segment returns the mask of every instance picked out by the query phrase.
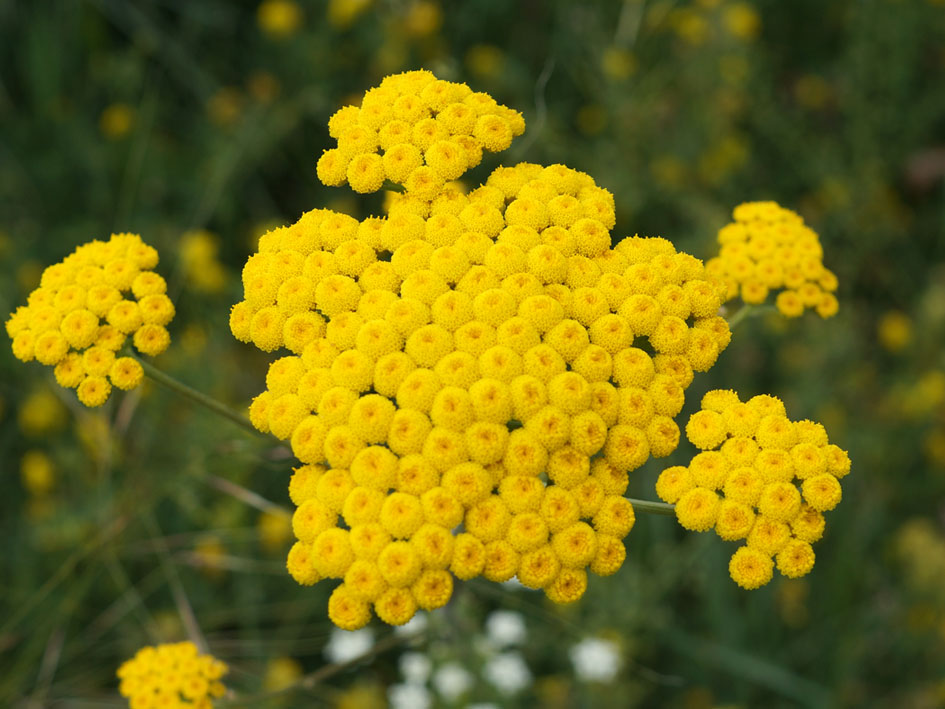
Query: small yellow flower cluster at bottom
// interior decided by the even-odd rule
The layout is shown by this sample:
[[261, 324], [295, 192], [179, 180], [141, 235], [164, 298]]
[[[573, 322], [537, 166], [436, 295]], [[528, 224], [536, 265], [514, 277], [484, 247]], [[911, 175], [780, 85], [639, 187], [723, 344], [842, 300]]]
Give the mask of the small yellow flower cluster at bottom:
[[119, 693], [128, 699], [130, 709], [212, 709], [213, 699], [224, 696], [225, 688], [220, 680], [228, 670], [227, 665], [209, 655], [200, 655], [192, 641], [145, 647], [139, 650], [133, 658], [123, 663], [116, 672], [120, 680]]
[[789, 421], [782, 401], [770, 395], [755, 396], [744, 404], [733, 390], [710, 390], [702, 400], [702, 409], [691, 416], [685, 431], [688, 439], [703, 451], [694, 457], [688, 467], [676, 466], [662, 471], [655, 488], [660, 499], [674, 504], [678, 522], [688, 530], [703, 532], [712, 529], [725, 541], [747, 540], [732, 556], [728, 569], [733, 580], [745, 589], [755, 589], [771, 581], [775, 564], [783, 575], [793, 579], [808, 574], [816, 561], [811, 544], [822, 537], [825, 527], [824, 512], [834, 509], [842, 497], [839, 480], [851, 470], [847, 452], [830, 443], [823, 425], [810, 421]]

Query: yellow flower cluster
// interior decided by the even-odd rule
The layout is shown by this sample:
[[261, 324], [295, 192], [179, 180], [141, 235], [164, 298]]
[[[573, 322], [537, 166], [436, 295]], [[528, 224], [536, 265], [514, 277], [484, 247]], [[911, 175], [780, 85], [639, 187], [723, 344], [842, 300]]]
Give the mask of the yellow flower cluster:
[[740, 296], [744, 303], [754, 305], [764, 303], [771, 291], [779, 291], [775, 300], [776, 308], [786, 317], [800, 317], [806, 308], [813, 308], [823, 319], [836, 315], [838, 302], [834, 294], [838, 284], [836, 276], [822, 265], [823, 251], [817, 234], [805, 224], [799, 215], [772, 202], [748, 202], [735, 207], [733, 215], [735, 221], [722, 228], [717, 235], [721, 253], [706, 263], [706, 272], [727, 284], [726, 301]]
[[132, 709], [212, 709], [213, 699], [222, 697], [226, 689], [220, 680], [228, 670], [226, 664], [208, 655], [201, 655], [191, 641], [145, 647], [139, 650], [133, 658], [124, 662], [116, 673], [120, 680], [119, 693], [128, 699]]
[[269, 353], [285, 346], [291, 353], [272, 362], [266, 387], [249, 408], [253, 425], [289, 442], [302, 465], [291, 478], [290, 495], [298, 507], [292, 523], [298, 541], [288, 555], [288, 570], [298, 582], [309, 585], [325, 578], [342, 579], [329, 601], [329, 617], [342, 628], [360, 628], [375, 613], [388, 624], [406, 623], [418, 608], [434, 609], [449, 601], [455, 579], [517, 580], [561, 603], [577, 600], [587, 587], [586, 568], [601, 575], [614, 574], [625, 558], [623, 540], [635, 521], [631, 504], [623, 496], [630, 471], [677, 448], [680, 432], [674, 421], [695, 372], [709, 369], [731, 338], [726, 322], [718, 316], [721, 284], [707, 279], [701, 262], [663, 239], [631, 237], [610, 248], [615, 217], [613, 197], [587, 175], [560, 165], [523, 164], [495, 169], [484, 185], [466, 194], [445, 188], [426, 198], [409, 189], [394, 201], [386, 218], [357, 219], [324, 209], [307, 212], [295, 224], [266, 233], [243, 270], [244, 301], [234, 306], [229, 323], [234, 336]]
[[442, 189], [445, 182], [454, 180], [481, 162], [483, 150], [497, 152], [507, 148], [514, 137], [522, 134], [526, 125], [520, 113], [498, 103], [488, 94], [473, 91], [465, 84], [439, 80], [429, 71], [420, 70], [389, 76], [377, 87], [366, 92], [360, 106], [344, 106], [332, 116], [328, 125], [330, 135], [337, 140], [337, 147], [326, 151], [317, 163], [318, 178], [328, 186], [348, 184], [358, 193], [370, 193], [379, 190], [386, 180], [402, 186], [421, 199], [432, 200]]
[[140, 364], [133, 358], [115, 356], [130, 335], [138, 352], [153, 356], [165, 351], [170, 340], [166, 326], [175, 314], [174, 306], [166, 294], [166, 284], [163, 278], [152, 270], [158, 263], [158, 252], [134, 234], [116, 234], [107, 242], [95, 240], [79, 247], [61, 262], [44, 269], [39, 287], [30, 293], [26, 306], [19, 307], [6, 322], [7, 333], [12, 339], [13, 354], [24, 363], [34, 360], [54, 368], [56, 381], [63, 387], [76, 388], [79, 400], [88, 407], [100, 406], [108, 399], [113, 386], [128, 391], [140, 384], [143, 374]]
[[805, 575], [813, 568], [815, 557], [811, 544], [821, 538], [825, 528], [824, 512], [834, 509], [841, 499], [840, 479], [850, 472], [850, 459], [845, 451], [830, 443], [823, 425], [808, 420], [793, 422], [787, 418], [783, 403], [774, 396], [760, 395], [743, 403], [733, 390], [712, 390], [704, 396], [701, 410], [692, 415], [686, 427], [687, 438], [702, 451], [691, 460], [688, 467], [676, 466], [662, 471], [655, 488], [660, 499], [674, 504], [678, 522], [687, 529], [702, 532], [714, 529], [721, 538], [728, 541], [747, 540], [732, 556], [728, 570], [734, 582], [746, 589], [755, 589], [771, 581], [775, 564], [783, 575], [793, 579]]

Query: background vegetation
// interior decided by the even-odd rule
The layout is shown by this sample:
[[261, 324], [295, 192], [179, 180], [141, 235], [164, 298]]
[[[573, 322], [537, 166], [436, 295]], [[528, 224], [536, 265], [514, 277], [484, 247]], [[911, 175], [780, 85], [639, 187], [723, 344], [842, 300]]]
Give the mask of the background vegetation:
[[[501, 161], [562, 162], [590, 173], [618, 199], [617, 234], [663, 235], [700, 258], [712, 255], [715, 233], [739, 201], [770, 198], [799, 211], [823, 239], [826, 265], [839, 275], [841, 312], [834, 320], [746, 320], [717, 366], [692, 387], [687, 412], [709, 387], [780, 395], [793, 418], [818, 418], [855, 462], [810, 576], [743, 593], [726, 576], [728, 546], [713, 536], [687, 534], [669, 518], [641, 516], [628, 541], [628, 562], [616, 578], [595, 580], [577, 608], [555, 609], [531, 592], [474, 583], [411, 644], [440, 664], [457, 658], [475, 675], [497, 649], [487, 638], [469, 642], [495, 607], [521, 612], [528, 632], [517, 649], [532, 676], [523, 691], [506, 696], [484, 678], [453, 702], [433, 692], [441, 707], [493, 700], [503, 706], [654, 706], [820, 706], [935, 707], [945, 705], [945, 353], [945, 6], [940, 0], [554, 1], [439, 3], [429, 0], [230, 1], [94, 0], [59, 2], [8, 0], [0, 5], [0, 311], [10, 312], [37, 282], [39, 272], [83, 242], [119, 231], [136, 231], [158, 248], [178, 306], [171, 347], [157, 365], [236, 407], [263, 388], [264, 357], [229, 336], [226, 312], [240, 296], [239, 271], [259, 232], [322, 205], [365, 217], [381, 205], [317, 183], [314, 160], [328, 144], [327, 116], [387, 73], [424, 66], [524, 111], [528, 128]], [[0, 538], [0, 706], [121, 707], [113, 669], [141, 645], [199, 634], [232, 669], [228, 683], [242, 698], [281, 688], [326, 665], [338, 649], [325, 613], [326, 590], [299, 588], [286, 574], [289, 451], [261, 444], [230, 424], [155, 387], [113, 399], [102, 411], [85, 410], [37, 365], [23, 367], [4, 346], [0, 351]], [[385, 706], [389, 686], [403, 683], [400, 639], [369, 662], [242, 706]], [[612, 639], [621, 650], [621, 669], [611, 684], [575, 675], [568, 648], [589, 635]], [[632, 476], [631, 496], [648, 498], [663, 461], [653, 461]], [[473, 174], [483, 180], [496, 159]]]

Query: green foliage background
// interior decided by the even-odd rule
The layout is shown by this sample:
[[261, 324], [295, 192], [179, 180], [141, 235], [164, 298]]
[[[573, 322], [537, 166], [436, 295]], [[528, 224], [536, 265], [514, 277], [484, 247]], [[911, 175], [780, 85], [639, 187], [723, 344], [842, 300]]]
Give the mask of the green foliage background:
[[[318, 205], [362, 216], [380, 210], [380, 198], [355, 201], [348, 190], [325, 188], [314, 178], [315, 159], [329, 144], [326, 121], [335, 109], [391, 72], [424, 66], [524, 111], [528, 130], [509, 150], [472, 173], [481, 181], [498, 162], [561, 162], [590, 173], [617, 196], [617, 234], [661, 235], [701, 258], [712, 255], [715, 233], [740, 201], [770, 198], [799, 211], [823, 239], [826, 265], [839, 275], [841, 312], [833, 320], [748, 320], [714, 369], [692, 386], [684, 417], [710, 387], [780, 395], [794, 418], [819, 419], [855, 462], [809, 578], [743, 593], [725, 572], [731, 547], [713, 536], [684, 533], [671, 518], [641, 516], [628, 541], [628, 563], [614, 579], [596, 579], [577, 608], [554, 609], [534, 594], [474, 583], [431, 625], [418, 646], [439, 658], [458, 657], [477, 668], [465, 645], [491, 608], [512, 608], [526, 615], [530, 636], [522, 650], [536, 681], [512, 706], [681, 706], [822, 706], [933, 707], [945, 705], [945, 353], [945, 4], [928, 0], [759, 0], [754, 3], [663, 0], [433, 3], [408, 0], [299, 2], [300, 22], [281, 35], [266, 30], [254, 2], [127, 0], [0, 3], [0, 311], [11, 312], [36, 283], [40, 270], [87, 240], [133, 230], [158, 249], [178, 307], [171, 349], [156, 362], [165, 371], [237, 407], [262, 390], [266, 359], [229, 336], [226, 313], [240, 297], [239, 271], [260, 232]], [[292, 457], [156, 387], [114, 398], [102, 411], [86, 411], [38, 365], [23, 366], [0, 347], [0, 536], [0, 707], [121, 707], [113, 669], [141, 645], [185, 637], [194, 624], [232, 671], [227, 684], [245, 698], [275, 686], [273, 658], [293, 658], [302, 673], [318, 671], [329, 635], [325, 590], [300, 588], [284, 573], [286, 488]], [[231, 706], [383, 706], [385, 687], [397, 681], [397, 647], [322, 683]], [[622, 647], [623, 668], [613, 687], [583, 683], [574, 677], [566, 649], [588, 634], [611, 637]], [[21, 460], [39, 450], [55, 469], [52, 488], [42, 495], [20, 481]], [[683, 445], [671, 461], [653, 461], [632, 475], [630, 495], [649, 499], [661, 467], [691, 454]], [[481, 682], [467, 700], [500, 700]]]

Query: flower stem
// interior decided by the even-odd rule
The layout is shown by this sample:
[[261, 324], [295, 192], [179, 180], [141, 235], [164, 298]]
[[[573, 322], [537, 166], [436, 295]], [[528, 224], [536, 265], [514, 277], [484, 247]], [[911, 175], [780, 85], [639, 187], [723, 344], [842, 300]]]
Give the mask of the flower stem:
[[734, 330], [748, 315], [753, 308], [750, 304], [745, 304], [728, 319], [729, 329]]
[[213, 398], [186, 385], [138, 357], [134, 357], [141, 365], [145, 374], [154, 381], [171, 390], [203, 406], [235, 423], [254, 435], [261, 435], [246, 417], [235, 411]]
[[742, 321], [752, 317], [756, 317], [769, 312], [774, 312], [776, 308], [769, 305], [759, 305], [744, 304], [728, 319], [729, 329], [733, 331]]
[[670, 516], [675, 514], [675, 509], [674, 505], [661, 502], [651, 501], [632, 498], [628, 498], [635, 511], [639, 511], [651, 514], [664, 515]]

